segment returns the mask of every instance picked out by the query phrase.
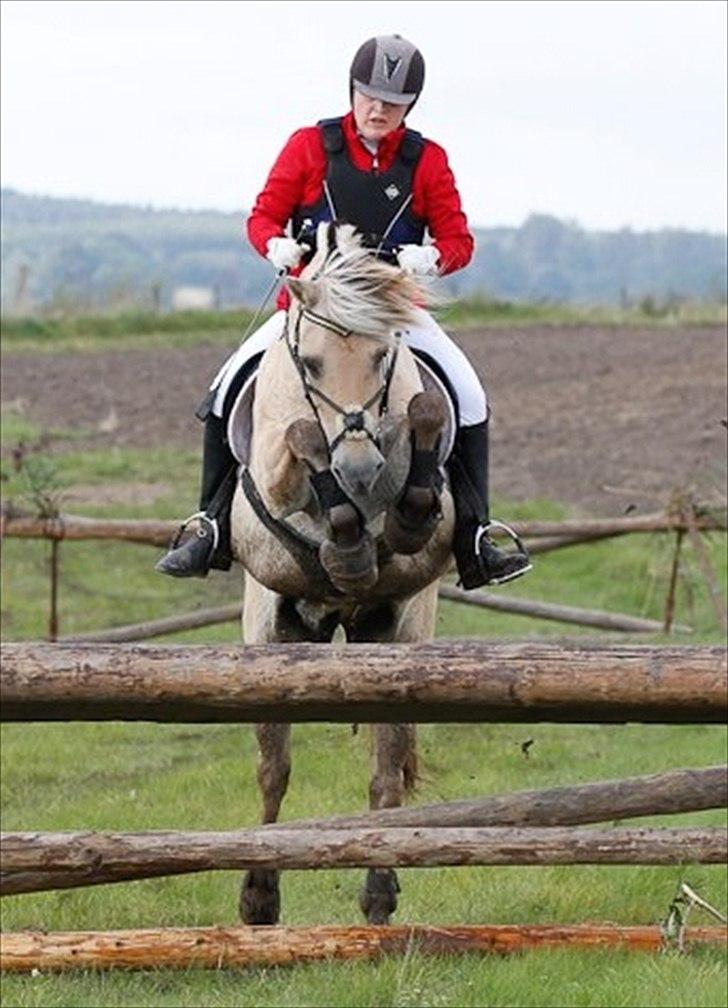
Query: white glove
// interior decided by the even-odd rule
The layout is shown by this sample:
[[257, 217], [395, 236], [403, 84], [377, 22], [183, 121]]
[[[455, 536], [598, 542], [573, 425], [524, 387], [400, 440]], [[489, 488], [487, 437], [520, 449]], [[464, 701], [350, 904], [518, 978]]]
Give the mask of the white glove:
[[272, 237], [267, 244], [267, 258], [278, 270], [289, 269], [296, 267], [304, 254], [305, 249], [292, 238], [288, 237]]
[[439, 258], [439, 252], [435, 246], [431, 245], [422, 246], [413, 244], [406, 244], [401, 247], [397, 255], [399, 265], [406, 273], [417, 275], [431, 275], [437, 272], [436, 265]]

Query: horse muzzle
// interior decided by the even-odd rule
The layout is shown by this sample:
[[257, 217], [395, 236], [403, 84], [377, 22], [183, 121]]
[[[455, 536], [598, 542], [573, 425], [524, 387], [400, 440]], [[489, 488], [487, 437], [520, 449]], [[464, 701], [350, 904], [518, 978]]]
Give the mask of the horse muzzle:
[[385, 464], [385, 459], [374, 441], [366, 436], [362, 438], [347, 437], [341, 440], [334, 450], [331, 457], [331, 469], [337, 481], [346, 494], [355, 500], [367, 497], [371, 492]]

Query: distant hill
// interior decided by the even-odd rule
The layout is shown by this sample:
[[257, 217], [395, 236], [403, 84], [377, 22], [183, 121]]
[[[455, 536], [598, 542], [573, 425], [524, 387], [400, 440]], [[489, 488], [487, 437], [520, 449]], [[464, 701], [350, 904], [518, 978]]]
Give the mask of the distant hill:
[[[244, 215], [209, 211], [167, 210], [29, 195], [5, 188], [1, 194], [3, 242], [2, 261], [2, 310], [31, 310], [51, 306], [81, 310], [157, 302], [168, 308], [175, 288], [194, 286], [212, 288], [220, 307], [257, 303], [272, 280], [272, 267], [253, 251], [244, 236]], [[522, 301], [548, 301], [578, 303], [635, 303], [648, 297], [659, 303], [675, 299], [726, 300], [726, 236], [670, 228], [653, 232], [589, 232], [574, 223], [539, 214], [530, 216], [521, 226], [476, 229], [476, 253], [469, 267], [444, 281], [448, 294]]]

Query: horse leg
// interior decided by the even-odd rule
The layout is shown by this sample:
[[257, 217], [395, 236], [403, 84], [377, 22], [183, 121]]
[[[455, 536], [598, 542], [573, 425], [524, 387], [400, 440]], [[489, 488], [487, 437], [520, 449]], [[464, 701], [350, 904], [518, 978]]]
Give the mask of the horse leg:
[[337, 482], [330, 468], [328, 448], [318, 423], [300, 418], [287, 428], [285, 436], [286, 443], [294, 457], [305, 462], [309, 468], [311, 484], [322, 511], [327, 518], [330, 537], [322, 542], [319, 553], [321, 563], [335, 587], [348, 594], [362, 594], [369, 590], [378, 578], [377, 549], [372, 537], [362, 526], [359, 514]]
[[[263, 801], [262, 823], [276, 822], [289, 781], [291, 761], [291, 751], [290, 746], [291, 728], [290, 724], [257, 724], [255, 728], [259, 751], [257, 778]], [[247, 924], [277, 924], [280, 913], [280, 871], [271, 869], [253, 869], [245, 875], [240, 893], [239, 909], [241, 919]]]
[[410, 555], [420, 551], [430, 539], [440, 518], [438, 476], [439, 463], [438, 443], [447, 420], [445, 405], [440, 395], [432, 392], [421, 392], [414, 396], [408, 406], [408, 418], [411, 434], [411, 459], [409, 472], [404, 489], [397, 502], [388, 509], [385, 520], [384, 534], [387, 544], [394, 552]]
[[[386, 602], [358, 610], [347, 628], [349, 642], [415, 642], [431, 639], [434, 632], [438, 586], [437, 581], [404, 603]], [[380, 724], [374, 726], [374, 770], [369, 789], [370, 809], [380, 809], [400, 806], [406, 796], [414, 791], [417, 777], [416, 726], [412, 724]], [[388, 924], [397, 907], [397, 896], [401, 889], [394, 869], [369, 869], [359, 899], [360, 906], [369, 924]]]
[[[321, 612], [315, 606], [306, 608], [292, 599], [281, 597], [261, 585], [246, 573], [243, 621], [245, 643], [268, 643], [286, 641], [329, 642], [339, 621], [339, 612]], [[262, 823], [276, 822], [288, 786], [291, 766], [291, 726], [287, 724], [264, 724], [255, 725], [259, 752], [257, 778], [263, 801]], [[280, 871], [271, 869], [254, 869], [245, 874], [240, 892], [239, 909], [241, 919], [247, 924], [277, 924], [280, 912]]]
[[[400, 806], [406, 794], [413, 792], [416, 779], [416, 727], [411, 724], [379, 724], [374, 726], [374, 773], [370, 783], [369, 796], [371, 809], [380, 809]], [[369, 924], [389, 924], [391, 916], [397, 908], [397, 898], [400, 888], [396, 872], [392, 869], [369, 869], [359, 898], [361, 909]]]

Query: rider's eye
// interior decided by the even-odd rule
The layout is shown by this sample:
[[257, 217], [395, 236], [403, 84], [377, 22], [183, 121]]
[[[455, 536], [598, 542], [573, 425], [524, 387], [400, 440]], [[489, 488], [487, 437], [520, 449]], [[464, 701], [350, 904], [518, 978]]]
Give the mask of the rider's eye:
[[323, 372], [323, 360], [319, 357], [306, 356], [301, 358], [303, 366], [304, 366], [309, 374], [314, 378], [320, 378]]

